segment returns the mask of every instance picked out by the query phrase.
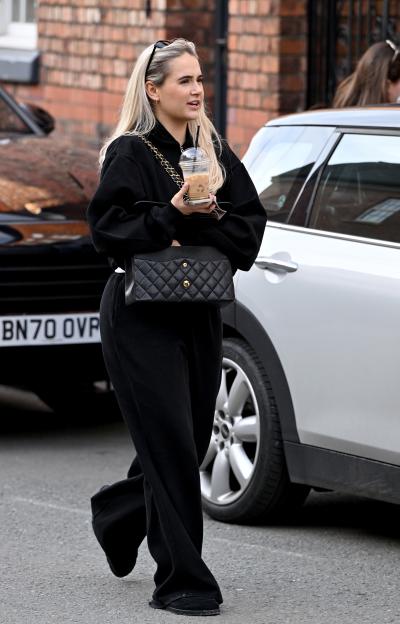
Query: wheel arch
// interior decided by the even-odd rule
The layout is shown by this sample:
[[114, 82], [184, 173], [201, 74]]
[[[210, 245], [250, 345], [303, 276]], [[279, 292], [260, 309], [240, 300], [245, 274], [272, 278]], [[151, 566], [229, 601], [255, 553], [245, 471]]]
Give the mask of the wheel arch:
[[293, 404], [287, 379], [278, 355], [267, 332], [249, 309], [238, 301], [222, 310], [222, 317], [224, 326], [223, 331], [224, 338], [235, 337], [244, 339], [256, 353], [266, 369], [272, 385], [278, 410], [281, 427], [283, 441], [298, 443], [300, 442], [297, 429]]

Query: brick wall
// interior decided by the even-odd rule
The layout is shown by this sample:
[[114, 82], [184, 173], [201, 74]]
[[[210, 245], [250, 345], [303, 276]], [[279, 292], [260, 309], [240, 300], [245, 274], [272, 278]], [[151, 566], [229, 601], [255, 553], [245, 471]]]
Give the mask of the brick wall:
[[39, 47], [42, 53], [40, 85], [37, 91], [42, 104], [57, 120], [57, 131], [72, 136], [75, 140], [96, 145], [117, 121], [121, 98], [134, 62], [139, 52], [152, 41], [165, 38], [165, 0], [153, 2], [154, 7], [151, 20], [147, 19], [143, 2], [139, 0], [115, 0], [100, 3], [96, 0], [41, 0], [38, 13]]
[[[197, 40], [206, 75], [212, 80], [213, 57], [212, 39], [214, 10], [212, 0], [152, 0], [150, 17], [146, 15], [144, 0], [110, 0], [101, 3], [97, 0], [40, 0], [38, 18], [39, 48], [41, 52], [40, 84], [36, 86], [7, 85], [18, 100], [30, 102], [43, 107], [56, 118], [56, 132], [69, 135], [82, 144], [98, 146], [116, 124], [124, 90], [138, 54], [149, 44], [159, 39], [167, 39], [179, 36]], [[211, 95], [209, 104], [212, 109], [212, 90], [208, 89]]]
[[[56, 118], [56, 132], [67, 134], [79, 143], [98, 146], [116, 124], [124, 90], [136, 58], [143, 48], [158, 39], [167, 39], [180, 36], [196, 41], [207, 82], [205, 86], [209, 112], [213, 107], [214, 56], [215, 33], [214, 18], [216, 0], [151, 0], [151, 16], [146, 15], [146, 1], [139, 0], [40, 0], [38, 14], [39, 45], [41, 60], [40, 84], [36, 86], [8, 85], [18, 100], [34, 103], [45, 108]], [[281, 113], [300, 109], [304, 106], [306, 51], [306, 0], [229, 0], [228, 71], [228, 139], [238, 154], [242, 155], [255, 131], [267, 120]]]
[[229, 64], [228, 81], [228, 140], [238, 154], [243, 154], [256, 130], [268, 120], [282, 113], [291, 112], [304, 109], [306, 83], [307, 37], [306, 27], [307, 4], [306, 0], [231, 0], [229, 4], [228, 51]]

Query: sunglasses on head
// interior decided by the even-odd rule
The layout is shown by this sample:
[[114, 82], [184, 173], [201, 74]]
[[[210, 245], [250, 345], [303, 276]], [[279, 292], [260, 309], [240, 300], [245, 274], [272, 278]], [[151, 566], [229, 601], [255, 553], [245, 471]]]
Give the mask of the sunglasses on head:
[[169, 45], [172, 42], [169, 40], [157, 40], [154, 45], [148, 61], [147, 64], [145, 72], [145, 79], [146, 77], [148, 72], [152, 61], [154, 57], [155, 53], [157, 49], [161, 49]]
[[390, 40], [388, 38], [385, 42], [394, 52], [391, 62], [392, 64], [396, 59], [397, 57], [400, 53], [400, 47], [399, 47], [394, 43]]

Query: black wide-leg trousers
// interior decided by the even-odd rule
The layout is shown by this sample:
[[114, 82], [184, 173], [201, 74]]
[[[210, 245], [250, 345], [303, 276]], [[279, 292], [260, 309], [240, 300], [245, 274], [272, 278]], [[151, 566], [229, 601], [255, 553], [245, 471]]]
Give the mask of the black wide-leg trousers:
[[124, 418], [130, 431], [137, 455], [129, 470], [127, 478], [103, 489], [92, 497], [95, 534], [100, 535], [107, 549], [119, 558], [132, 558], [146, 534], [150, 552], [157, 564], [154, 598], [165, 604], [183, 595], [202, 595], [214, 598], [221, 604], [222, 598], [217, 582], [202, 559], [203, 524], [200, 489], [199, 468], [209, 445], [216, 399], [220, 381], [222, 353], [222, 326], [219, 308], [205, 304], [167, 304], [143, 303], [126, 307], [124, 301], [124, 274], [112, 274], [106, 286], [101, 303], [100, 322], [104, 358]]

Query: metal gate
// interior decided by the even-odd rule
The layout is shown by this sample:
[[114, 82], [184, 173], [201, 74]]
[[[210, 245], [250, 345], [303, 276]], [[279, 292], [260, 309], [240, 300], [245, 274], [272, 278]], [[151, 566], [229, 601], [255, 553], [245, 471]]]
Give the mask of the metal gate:
[[399, 44], [400, 18], [400, 0], [309, 0], [308, 11], [308, 70], [307, 93], [307, 107], [320, 104], [325, 105], [330, 103], [337, 84], [354, 70], [355, 64], [362, 54], [372, 43], [389, 38]]

